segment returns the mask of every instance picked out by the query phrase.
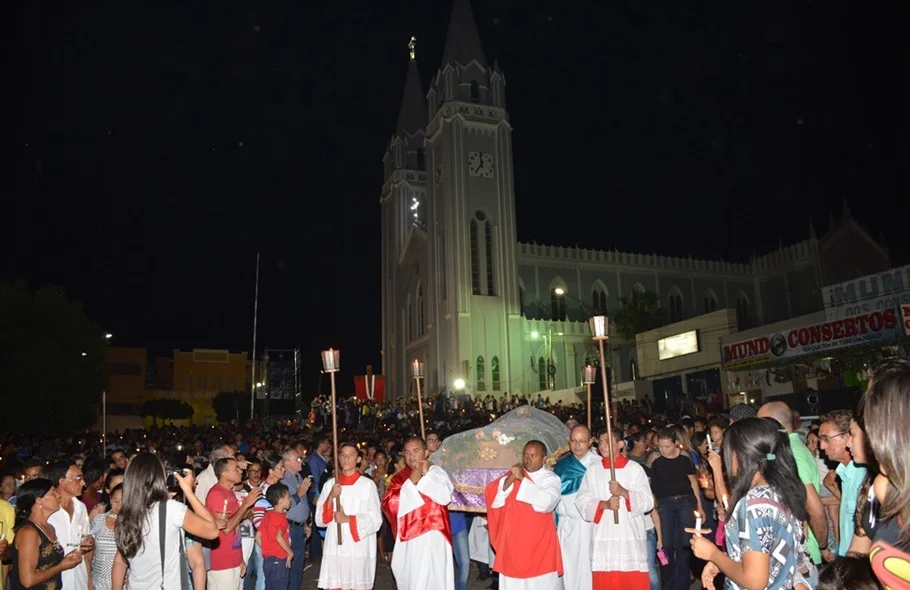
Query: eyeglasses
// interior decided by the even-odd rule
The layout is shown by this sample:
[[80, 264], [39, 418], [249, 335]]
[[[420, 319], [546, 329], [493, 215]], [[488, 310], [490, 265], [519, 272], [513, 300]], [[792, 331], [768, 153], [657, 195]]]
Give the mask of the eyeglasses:
[[849, 432], [842, 432], [835, 435], [822, 435], [818, 436], [819, 441], [826, 443], [833, 439], [850, 434]]

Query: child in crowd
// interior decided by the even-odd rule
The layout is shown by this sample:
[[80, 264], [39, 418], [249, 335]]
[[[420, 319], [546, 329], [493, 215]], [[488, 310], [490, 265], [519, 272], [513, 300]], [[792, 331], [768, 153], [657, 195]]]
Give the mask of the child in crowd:
[[285, 513], [289, 509], [291, 500], [289, 490], [284, 484], [276, 483], [269, 486], [266, 492], [266, 498], [273, 508], [264, 514], [255, 538], [256, 542], [260, 545], [263, 557], [263, 567], [266, 590], [284, 590], [288, 587], [289, 571], [294, 554], [290, 547], [289, 524]]

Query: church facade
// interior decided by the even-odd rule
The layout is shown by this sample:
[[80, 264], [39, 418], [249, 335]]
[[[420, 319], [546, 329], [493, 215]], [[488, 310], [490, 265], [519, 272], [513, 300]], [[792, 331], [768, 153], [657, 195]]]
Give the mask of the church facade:
[[[383, 371], [389, 396], [405, 396], [412, 386], [408, 365], [416, 358], [426, 363], [426, 391], [453, 390], [460, 379], [469, 393], [533, 393], [579, 386], [581, 367], [597, 355], [586, 323], [587, 317], [617, 309], [619, 298], [647, 290], [657, 294], [670, 324], [721, 309], [735, 309], [740, 330], [820, 310], [822, 286], [891, 267], [887, 250], [850, 216], [848, 211], [819, 238], [810, 223], [806, 239], [742, 263], [520, 243], [516, 226], [511, 124], [506, 104], [506, 79], [497, 62], [487, 62], [468, 0], [454, 0], [443, 58], [425, 93], [421, 84], [413, 48], [396, 128], [383, 158], [384, 178], [381, 195]], [[609, 363], [616, 383], [637, 379], [634, 344], [612, 340]]]

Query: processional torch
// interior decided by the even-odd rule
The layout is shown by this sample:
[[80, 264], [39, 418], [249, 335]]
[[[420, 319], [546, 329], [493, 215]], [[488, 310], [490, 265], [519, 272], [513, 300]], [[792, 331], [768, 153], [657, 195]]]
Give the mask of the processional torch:
[[[335, 349], [329, 349], [321, 352], [324, 373], [330, 374], [332, 417], [333, 439], [333, 454], [334, 472], [335, 484], [340, 482], [340, 475], [338, 459], [338, 438], [337, 415], [336, 396], [335, 373], [340, 370], [340, 351]], [[342, 545], [342, 527], [341, 523], [336, 523], [337, 529], [337, 541], [338, 545]], [[337, 514], [339, 507], [339, 498], [335, 497], [333, 505], [334, 511]]]
[[420, 428], [421, 438], [426, 441], [424, 416], [422, 404], [421, 385], [421, 379], [424, 378], [425, 370], [425, 363], [416, 359], [411, 364], [412, 372], [412, 376], [415, 382], [418, 404], [418, 408], [420, 423]]
[[[610, 467], [611, 481], [616, 481], [614, 443], [612, 433], [612, 424], [610, 394], [610, 385], [607, 374], [607, 369], [604, 348], [604, 342], [609, 338], [608, 333], [608, 318], [605, 316], [595, 316], [590, 318], [590, 326], [593, 340], [597, 341], [599, 345], [600, 362], [602, 382], [604, 397], [605, 414], [610, 460]], [[618, 514], [618, 510], [614, 510], [614, 523], [619, 524]]]

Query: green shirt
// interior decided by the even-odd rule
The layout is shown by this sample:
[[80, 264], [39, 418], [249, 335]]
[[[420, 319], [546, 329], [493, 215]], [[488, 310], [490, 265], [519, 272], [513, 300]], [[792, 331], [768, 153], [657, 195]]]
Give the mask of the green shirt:
[[[820, 480], [818, 466], [811, 452], [803, 442], [798, 433], [790, 433], [789, 437], [800, 480], [806, 485], [812, 484], [818, 494], [820, 488]], [[808, 527], [808, 536], [806, 548], [813, 562], [817, 565], [822, 563], [821, 554], [817, 541], [810, 527]]]

